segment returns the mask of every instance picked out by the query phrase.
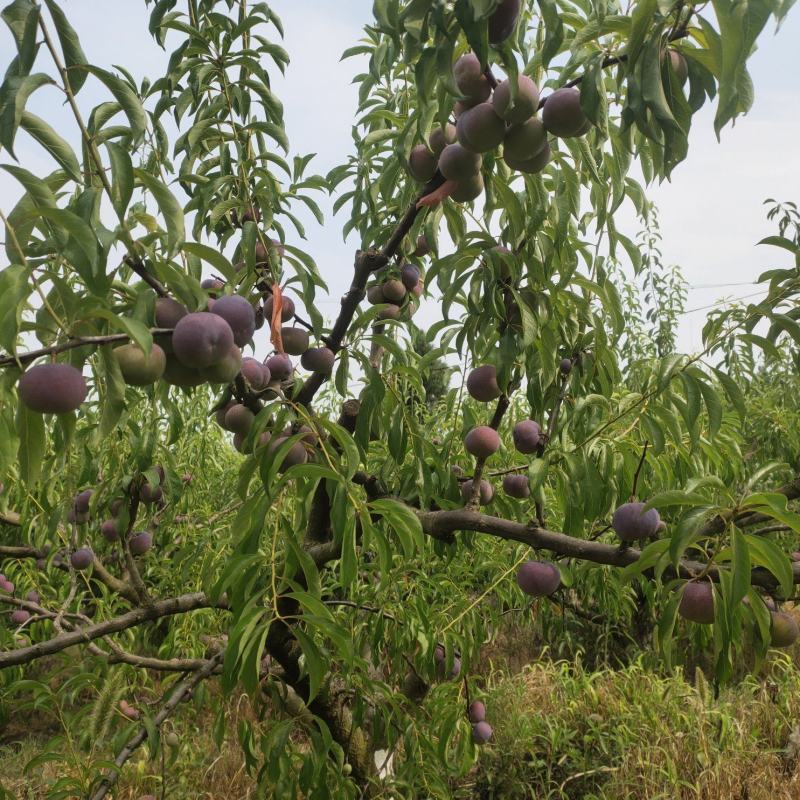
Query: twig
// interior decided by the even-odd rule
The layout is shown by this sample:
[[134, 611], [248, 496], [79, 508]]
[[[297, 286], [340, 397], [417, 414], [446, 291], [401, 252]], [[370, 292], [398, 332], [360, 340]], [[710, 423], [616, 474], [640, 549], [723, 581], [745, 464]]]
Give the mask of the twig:
[[649, 443], [649, 441], [645, 440], [641, 455], [633, 479], [630, 501], [634, 501], [636, 498], [638, 481], [642, 468], [644, 464]]

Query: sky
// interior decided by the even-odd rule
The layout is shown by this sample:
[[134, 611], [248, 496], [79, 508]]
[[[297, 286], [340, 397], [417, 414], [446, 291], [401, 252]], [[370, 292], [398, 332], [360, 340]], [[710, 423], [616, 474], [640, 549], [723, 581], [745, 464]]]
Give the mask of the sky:
[[[775, 230], [765, 217], [765, 198], [800, 201], [800, 90], [796, 78], [800, 64], [800, 11], [794, 10], [776, 35], [771, 21], [749, 66], [755, 87], [755, 103], [749, 114], [724, 130], [718, 143], [713, 128], [713, 107], [708, 105], [693, 118], [688, 158], [673, 172], [671, 182], [650, 186], [646, 193], [659, 207], [663, 262], [680, 265], [691, 288], [678, 333], [678, 349], [688, 353], [701, 349], [701, 330], [708, 306], [726, 298], [744, 297], [758, 290], [752, 283], [764, 269], [787, 265], [787, 254], [755, 244]], [[293, 154], [317, 153], [311, 165], [319, 174], [344, 161], [353, 148], [352, 127], [357, 100], [352, 78], [356, 62], [339, 60], [341, 53], [359, 39], [363, 24], [371, 19], [372, 0], [272, 0], [271, 6], [283, 21], [286, 35], [283, 45], [292, 58], [285, 77], [276, 72], [273, 89], [284, 104], [286, 126]], [[69, 0], [64, 6], [91, 62], [108, 68], [119, 62], [138, 78], [161, 75], [169, 56], [149, 36], [144, 0]], [[339, 297], [349, 285], [355, 242], [342, 242], [343, 212], [334, 218], [329, 214], [333, 199], [318, 198], [327, 218], [324, 228], [305, 215], [308, 242], [299, 245], [312, 254], [331, 290], [331, 300], [321, 300], [320, 309], [328, 319], [336, 313]], [[45, 88], [34, 94], [28, 108], [50, 122], [79, 149], [71, 117], [55, 90]], [[22, 164], [37, 174], [45, 174], [54, 168], [47, 155], [22, 132], [16, 150]], [[0, 170], [0, 207], [7, 213], [21, 194], [15, 180]], [[85, 110], [106, 98], [99, 83], [90, 79], [78, 97]], [[619, 229], [631, 237], [640, 229], [632, 209], [623, 208], [616, 221]], [[7, 64], [14, 47], [4, 25], [0, 33], [0, 63]], [[416, 321], [436, 313], [430, 300]]]

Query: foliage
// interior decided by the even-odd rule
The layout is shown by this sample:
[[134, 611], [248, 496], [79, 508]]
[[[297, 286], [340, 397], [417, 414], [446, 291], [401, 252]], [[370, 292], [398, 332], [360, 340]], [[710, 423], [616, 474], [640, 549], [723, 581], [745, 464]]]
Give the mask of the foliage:
[[[257, 712], [276, 707], [286, 714], [274, 726], [237, 726], [244, 762], [261, 789], [282, 797], [356, 797], [360, 792], [445, 797], [478, 759], [461, 699], [483, 648], [521, 598], [513, 575], [535, 548], [557, 556], [564, 599], [585, 615], [614, 616], [650, 628], [668, 668], [675, 658], [676, 615], [685, 578], [714, 577], [715, 625], [695, 635], [712, 650], [714, 685], [728, 681], [751, 639], [759, 667], [773, 639], [765, 596], [790, 597], [796, 576], [787, 555], [800, 531], [800, 518], [786, 503], [800, 494], [789, 440], [758, 441], [777, 392], [796, 383], [782, 364], [796, 356], [799, 242], [795, 206], [774, 207], [780, 235], [764, 241], [793, 255], [794, 267], [765, 272], [768, 296], [757, 304], [710, 315], [699, 355], [675, 354], [674, 327], [686, 296], [680, 273], [661, 264], [656, 219], [641, 184], [627, 174], [636, 157], [647, 182], [679, 173], [693, 113], [716, 99], [716, 131], [750, 108], [753, 91], [745, 63], [770, 15], [781, 20], [787, 5], [765, 2], [694, 4], [639, 1], [633, 8], [525, 2], [511, 38], [490, 45], [490, 17], [501, 10], [497, 0], [377, 0], [363, 40], [345, 53], [369, 64], [356, 78], [360, 100], [352, 156], [324, 177], [310, 173], [311, 156], [291, 154], [269, 73], [287, 66], [280, 21], [266, 3], [237, 0], [149, 1], [152, 36], [171, 49], [167, 74], [137, 84], [127, 72], [90, 65], [59, 3], [15, 0], [2, 11], [18, 48], [0, 90], [0, 145], [26, 194], [2, 220], [8, 264], [0, 274], [0, 471], [5, 524], [15, 530], [7, 574], [18, 587], [41, 592], [33, 620], [0, 630], [5, 702], [17, 709], [17, 696], [60, 710], [86, 696], [74, 717], [87, 724], [76, 738], [29, 765], [71, 758], [69, 774], [50, 787], [48, 798], [80, 793], [100, 800], [113, 780], [106, 738], [118, 689], [115, 665], [141, 690], [153, 688], [147, 669], [199, 676], [220, 661], [223, 692], [246, 691]], [[481, 201], [466, 205], [443, 197], [453, 189], [438, 171], [423, 189], [404, 177], [410, 149], [451, 116], [461, 95], [452, 78], [453, 61], [468, 51], [512, 80], [522, 72], [549, 90], [578, 84], [586, 135], [551, 139], [552, 159], [538, 174], [514, 171], [493, 150], [483, 159]], [[239, 373], [231, 381], [201, 372], [195, 389], [171, 379], [130, 386], [113, 345], [130, 340], [144, 352], [174, 359], [172, 326], [156, 326], [157, 302], [170, 296], [197, 313], [233, 289], [266, 318], [266, 330], [254, 337], [282, 354], [290, 336], [306, 331], [337, 358], [332, 374], [298, 370], [261, 388]], [[293, 242], [306, 236], [296, 211], [305, 207], [323, 224], [315, 193], [333, 192], [360, 247], [337, 321], [327, 329], [315, 301], [326, 288], [311, 257]], [[77, 413], [43, 416], [20, 400], [19, 375], [41, 356], [79, 368], [91, 389]], [[404, 263], [418, 266], [442, 316], [414, 342], [411, 298], [388, 320], [385, 303], [361, 307], [366, 288], [385, 286]], [[620, 548], [609, 523], [616, 508], [636, 495], [661, 512], [668, 526], [642, 549]], [[24, 109], [31, 93], [58, 86], [73, 111], [83, 146], [78, 154], [52, 126]], [[501, 393], [493, 415], [461, 386], [433, 379], [443, 364], [495, 366]], [[62, 648], [74, 635], [98, 664], [67, 664], [62, 686], [25, 680], [23, 664]], [[480, 478], [528, 475], [529, 501], [498, 493], [486, 515], [478, 512]], [[29, 133], [53, 157], [55, 171], [40, 177], [13, 162], [16, 136]], [[504, 442], [490, 463], [464, 452], [464, 433], [489, 422]], [[523, 418], [539, 421], [545, 433], [535, 453], [515, 452], [511, 430]], [[235, 399], [247, 424], [234, 439], [240, 458], [211, 418]], [[144, 740], [158, 753], [160, 714], [169, 711], [169, 677], [161, 680], [162, 711], [142, 714]], [[646, 225], [638, 244], [616, 228], [613, 215], [627, 200]], [[89, 79], [105, 86], [107, 100], [85, 114], [77, 99]], [[97, 528], [117, 497], [119, 542], [104, 542]], [[281, 325], [282, 303], [293, 296], [305, 311], [288, 333]], [[145, 556], [131, 550], [133, 528], [154, 533], [155, 549]], [[381, 784], [374, 754], [392, 753], [393, 779]], [[93, 549], [92, 567], [84, 572], [70, 557], [85, 545]], [[154, 625], [99, 635], [131, 616]], [[213, 730], [218, 746], [231, 732], [222, 709]], [[683, 89], [670, 49], [686, 63], [688, 86]], [[91, 486], [88, 512], [80, 511], [74, 497]], [[772, 519], [778, 537], [752, 529]], [[115, 756], [128, 735], [113, 736]], [[475, 488], [461, 497], [467, 472]]]

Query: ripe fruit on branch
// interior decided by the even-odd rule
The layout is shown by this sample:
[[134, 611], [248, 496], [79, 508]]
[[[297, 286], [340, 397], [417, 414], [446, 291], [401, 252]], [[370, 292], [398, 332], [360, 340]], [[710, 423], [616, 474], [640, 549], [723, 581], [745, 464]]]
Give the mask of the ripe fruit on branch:
[[18, 391], [20, 399], [27, 408], [38, 413], [60, 414], [75, 411], [87, 397], [88, 389], [85, 380], [80, 371], [71, 365], [59, 363], [49, 363], [32, 366], [19, 378]]
[[532, 596], [539, 597], [552, 595], [559, 588], [561, 581], [560, 572], [554, 563], [531, 560], [524, 563], [519, 567], [516, 578], [518, 584], [522, 591]]
[[484, 192], [484, 182], [482, 174], [478, 173], [471, 177], [457, 182], [457, 184], [450, 195], [452, 200], [459, 203], [470, 202], [478, 198]]
[[171, 385], [187, 388], [197, 386], [205, 382], [205, 380], [198, 370], [189, 367], [180, 362], [176, 356], [172, 355], [167, 355], [165, 370], [162, 377], [165, 382]]
[[464, 444], [466, 451], [477, 458], [485, 459], [496, 453], [500, 447], [501, 443], [500, 437], [496, 430], [488, 426], [476, 426], [467, 433], [464, 440]]
[[540, 444], [542, 439], [540, 426], [534, 420], [523, 420], [515, 425], [512, 432], [512, 436], [514, 445], [518, 452], [525, 454], [532, 454], [536, 452]]
[[435, 128], [431, 133], [428, 140], [429, 148], [437, 158], [441, 153], [444, 147], [456, 141], [456, 127], [448, 122], [444, 128]]
[[234, 336], [230, 325], [219, 315], [208, 312], [195, 312], [186, 315], [176, 325], [172, 338], [172, 344], [176, 358], [185, 366], [194, 369], [208, 367], [222, 360], [230, 351], [234, 343]]
[[399, 306], [390, 303], [377, 314], [377, 319], [381, 321], [392, 320], [399, 320], [401, 315], [401, 310]]
[[[305, 464], [308, 459], [308, 454], [305, 447], [301, 441], [292, 444], [288, 451], [283, 457], [279, 467], [278, 471], [282, 473], [294, 466]], [[274, 453], [286, 442], [289, 437], [285, 433], [271, 439], [267, 446], [268, 452]]]
[[134, 386], [143, 386], [152, 384], [163, 376], [166, 366], [166, 355], [163, 349], [157, 344], [153, 343], [148, 356], [137, 344], [129, 343], [116, 348], [112, 352], [119, 366], [125, 383]]
[[[478, 501], [481, 506], [489, 504], [492, 500], [494, 496], [494, 486], [487, 480], [483, 479], [480, 481], [479, 496]], [[474, 481], [470, 479], [461, 483], [460, 492], [465, 502], [469, 502], [472, 496]]]
[[241, 370], [242, 360], [241, 350], [234, 344], [224, 358], [208, 367], [198, 370], [203, 378], [210, 383], [232, 383]]
[[406, 287], [400, 280], [394, 279], [389, 279], [383, 283], [381, 287], [383, 296], [387, 302], [395, 304], [401, 304], [406, 296]]
[[409, 291], [413, 291], [418, 284], [421, 276], [420, 270], [415, 264], [406, 263], [401, 268], [400, 279], [404, 287]]
[[[671, 68], [678, 80], [681, 87], [684, 86], [688, 78], [688, 66], [685, 57], [676, 50], [669, 48], [664, 52], [668, 53]], [[662, 62], [666, 59], [665, 53], [662, 53]]]
[[309, 331], [297, 327], [285, 326], [281, 328], [281, 334], [284, 350], [287, 354], [298, 356], [306, 352], [309, 347]]
[[488, 36], [490, 44], [499, 44], [506, 40], [514, 31], [520, 12], [520, 0], [501, 0], [497, 8], [490, 16], [488, 22]]
[[503, 477], [503, 489], [506, 494], [517, 499], [524, 499], [530, 497], [530, 490], [529, 481], [527, 475], [521, 474], [509, 474]]
[[547, 143], [547, 134], [541, 121], [534, 117], [521, 124], [511, 127], [504, 136], [503, 147], [504, 158], [517, 162], [526, 162], [540, 155]]
[[158, 297], [155, 303], [155, 322], [157, 327], [164, 328], [173, 328], [177, 325], [178, 321], [188, 314], [188, 309], [182, 304], [170, 297]]
[[467, 378], [466, 384], [468, 392], [474, 399], [483, 402], [489, 402], [500, 397], [502, 393], [497, 381], [497, 374], [495, 365], [486, 364], [475, 368], [470, 373]]
[[83, 491], [82, 491], [76, 495], [73, 502], [73, 506], [76, 512], [81, 513], [88, 513], [91, 499], [94, 493], [93, 489], [88, 489]]
[[213, 306], [211, 313], [218, 315], [228, 323], [233, 333], [234, 341], [238, 347], [242, 347], [252, 340], [255, 329], [255, 312], [249, 301], [243, 297], [236, 295], [226, 295], [219, 298]]
[[549, 143], [545, 142], [544, 146], [537, 155], [527, 160], [517, 160], [504, 153], [503, 158], [508, 167], [517, 171], [528, 174], [536, 174], [542, 171], [547, 165], [551, 158], [551, 149]]
[[471, 702], [468, 711], [468, 718], [471, 723], [476, 724], [485, 721], [486, 711], [484, 703], [478, 700]]
[[326, 375], [331, 373], [335, 360], [335, 353], [328, 347], [309, 348], [301, 357], [301, 365], [306, 369], [312, 372]]
[[244, 436], [249, 432], [254, 422], [255, 416], [251, 410], [242, 404], [235, 404], [225, 413], [224, 422], [225, 429], [231, 432], [240, 434]]
[[776, 648], [789, 647], [797, 640], [800, 635], [800, 629], [796, 620], [791, 614], [783, 611], [771, 611], [771, 646]]
[[459, 117], [456, 128], [459, 143], [466, 148], [476, 153], [484, 153], [494, 149], [501, 144], [505, 135], [505, 123], [495, 112], [494, 104], [487, 102], [478, 104], [466, 111]]
[[[282, 293], [281, 319], [284, 323], [289, 320], [295, 315], [295, 303], [291, 298]], [[264, 316], [267, 321], [271, 323], [273, 310], [273, 297], [270, 295], [264, 303]]]
[[542, 121], [546, 130], [556, 136], [563, 138], [579, 136], [587, 131], [588, 121], [580, 105], [580, 91], [573, 87], [565, 87], [554, 91], [545, 101], [542, 111]]
[[265, 363], [271, 374], [273, 380], [281, 381], [290, 377], [293, 370], [293, 365], [291, 360], [288, 355], [278, 353], [268, 358]]
[[118, 540], [120, 534], [117, 520], [113, 519], [109, 519], [104, 521], [101, 525], [100, 532], [105, 539], [110, 542], [114, 542]]
[[32, 590], [26, 593], [25, 598], [28, 602], [39, 604], [41, 599], [38, 591]]
[[456, 85], [468, 103], [472, 105], [486, 101], [491, 93], [491, 87], [478, 58], [475, 54], [470, 52], [460, 57], [454, 64], [453, 72]]
[[93, 553], [91, 549], [83, 547], [76, 550], [70, 555], [70, 562], [73, 568], [78, 571], [86, 570], [93, 563]]
[[714, 601], [712, 585], [709, 581], [698, 582], [692, 581], [685, 584], [677, 612], [685, 619], [701, 624], [714, 624]]
[[382, 286], [381, 284], [370, 286], [367, 290], [367, 300], [372, 305], [378, 305], [386, 302], [386, 299], [383, 294]]
[[247, 382], [256, 392], [266, 388], [270, 381], [271, 377], [269, 370], [266, 366], [256, 359], [251, 357], [242, 358], [241, 373]]
[[512, 105], [511, 83], [507, 79], [497, 85], [492, 97], [492, 104], [497, 115], [507, 122], [515, 125], [523, 123], [533, 117], [538, 110], [539, 98], [539, 88], [532, 79], [525, 75], [519, 75], [517, 79], [517, 96]]
[[163, 495], [163, 488], [159, 485], [153, 485], [149, 483], [143, 483], [139, 490], [139, 498], [144, 504], [151, 505], [162, 499]]
[[[435, 671], [437, 679], [442, 680], [446, 679], [446, 653], [443, 646], [437, 644], [434, 650]], [[452, 668], [450, 672], [450, 677], [455, 678], [459, 676], [461, 668], [461, 661], [458, 656], [454, 656]]]
[[570, 373], [572, 369], [572, 360], [569, 358], [565, 358], [560, 361], [559, 368], [560, 372], [564, 375], [566, 375]]
[[413, 147], [410, 152], [408, 164], [409, 172], [414, 179], [421, 183], [425, 183], [433, 177], [437, 169], [437, 157], [430, 151], [426, 145], [422, 144]]
[[21, 625], [27, 622], [31, 618], [31, 614], [27, 610], [21, 609], [17, 609], [11, 613], [10, 618], [11, 623], [15, 625]]
[[630, 502], [621, 505], [616, 509], [612, 518], [612, 527], [622, 541], [629, 542], [655, 535], [660, 521], [660, 517], [657, 509], [644, 510], [646, 503], [638, 502]]
[[484, 745], [491, 740], [493, 733], [492, 727], [486, 721], [482, 721], [472, 726], [472, 738], [474, 743], [480, 746]]
[[151, 549], [152, 545], [152, 534], [148, 532], [139, 532], [132, 535], [128, 541], [130, 552], [134, 555], [143, 555]]
[[457, 142], [445, 147], [439, 159], [439, 168], [443, 176], [448, 180], [465, 181], [479, 174], [483, 158], [478, 154], [467, 149]]

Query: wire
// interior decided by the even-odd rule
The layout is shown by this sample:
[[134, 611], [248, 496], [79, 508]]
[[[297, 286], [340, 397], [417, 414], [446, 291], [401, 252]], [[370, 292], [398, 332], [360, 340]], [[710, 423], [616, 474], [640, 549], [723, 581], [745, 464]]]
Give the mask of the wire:
[[727, 300], [723, 300], [703, 306], [684, 311], [679, 315], [684, 315], [703, 310], [714, 308], [721, 305], [730, 305], [744, 299], [747, 299], [761, 294], [765, 294], [769, 291], [765, 289], [763, 290]]

